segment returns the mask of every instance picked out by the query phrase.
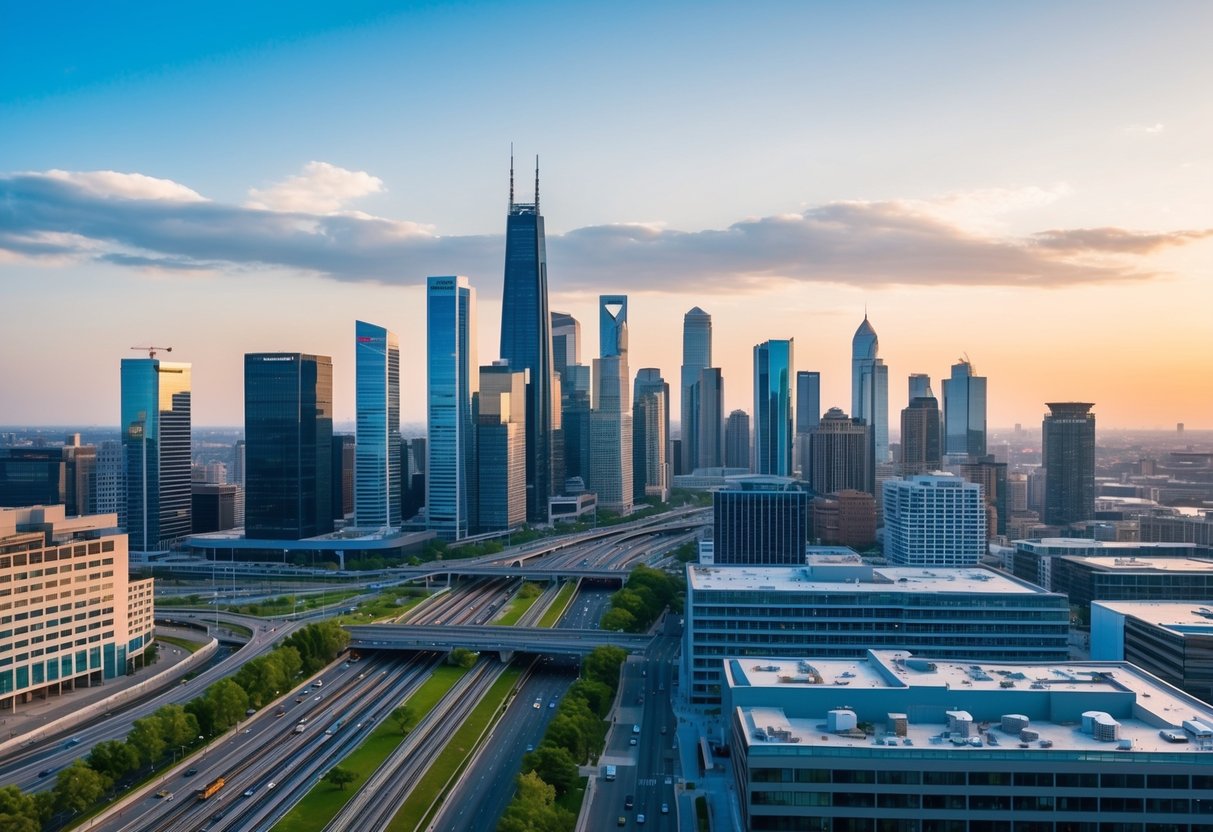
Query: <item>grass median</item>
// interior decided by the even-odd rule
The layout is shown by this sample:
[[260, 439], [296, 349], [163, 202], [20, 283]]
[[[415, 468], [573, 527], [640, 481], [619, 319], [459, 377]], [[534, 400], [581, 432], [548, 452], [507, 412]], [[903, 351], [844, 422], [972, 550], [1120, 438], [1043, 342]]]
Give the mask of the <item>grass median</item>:
[[158, 642], [176, 646], [192, 654], [204, 646], [202, 643], [172, 636], [162, 635], [157, 635], [154, 639]]
[[[280, 821], [273, 828], [273, 832], [312, 832], [323, 829], [405, 738], [398, 724], [389, 719], [377, 727], [360, 746], [336, 764], [356, 775], [353, 789], [340, 790], [328, 783], [319, 783]], [[404, 703], [414, 712], [414, 721], [409, 730], [429, 712], [467, 671], [463, 668], [442, 664], [430, 676]]]
[[431, 818], [441, 799], [445, 797], [458, 774], [465, 768], [492, 723], [503, 713], [506, 701], [522, 670], [512, 667], [505, 670], [468, 717], [453, 734], [442, 751], [415, 786], [404, 805], [387, 827], [388, 832], [412, 832], [423, 827]]
[[538, 622], [537, 626], [541, 628], [551, 628], [555, 626], [569, 606], [576, 591], [577, 581], [566, 581], [561, 588], [553, 601]]
[[499, 617], [489, 623], [498, 626], [514, 626], [521, 618], [534, 604], [542, 594], [542, 589], [539, 584], [532, 582], [525, 582], [511, 600], [506, 608]]

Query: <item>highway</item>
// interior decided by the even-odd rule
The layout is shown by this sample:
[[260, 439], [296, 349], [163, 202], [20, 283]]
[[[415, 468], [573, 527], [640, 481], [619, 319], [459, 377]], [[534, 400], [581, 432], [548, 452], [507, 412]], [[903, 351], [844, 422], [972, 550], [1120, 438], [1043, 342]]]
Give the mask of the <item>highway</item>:
[[581, 656], [602, 645], [615, 645], [630, 651], [644, 650], [650, 640], [647, 635], [618, 633], [599, 630], [562, 630], [526, 627], [502, 627], [467, 625], [353, 625], [346, 628], [351, 634], [351, 648], [375, 651], [450, 649], [460, 645], [475, 650], [533, 653], [545, 656]]

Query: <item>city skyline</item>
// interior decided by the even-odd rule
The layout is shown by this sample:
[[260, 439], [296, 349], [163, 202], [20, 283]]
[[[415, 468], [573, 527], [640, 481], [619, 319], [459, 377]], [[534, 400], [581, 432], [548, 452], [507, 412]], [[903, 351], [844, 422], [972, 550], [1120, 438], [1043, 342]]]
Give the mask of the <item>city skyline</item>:
[[[866, 307], [890, 374], [889, 412], [900, 413], [910, 373], [928, 373], [936, 385], [966, 353], [989, 379], [989, 428], [1036, 424], [1050, 400], [1095, 401], [1102, 427], [1211, 428], [1208, 391], [1192, 380], [1213, 376], [1202, 311], [1212, 299], [1213, 123], [1191, 96], [1213, 77], [1200, 40], [1213, 11], [1193, 2], [1148, 11], [1127, 3], [1103, 4], [1094, 30], [1084, 7], [910, 10], [891, 4], [864, 9], [779, 6], [757, 10], [620, 7], [561, 18], [538, 6], [404, 9], [371, 3], [340, 11], [304, 6], [290, 21], [258, 11], [239, 30], [180, 17], [144, 19], [139, 10], [80, 9], [61, 24], [36, 7], [11, 10], [0, 50], [0, 154], [0, 284], [13, 308], [50, 309], [64, 338], [46, 339], [40, 315], [15, 315], [5, 337], [0, 383], [26, 392], [0, 403], [0, 424], [118, 425], [117, 364], [136, 343], [172, 344], [174, 358], [194, 365], [194, 425], [242, 424], [240, 372], [245, 352], [300, 351], [333, 356], [335, 419], [353, 421], [355, 372], [348, 322], [369, 317], [401, 335], [402, 390], [424, 389], [424, 281], [429, 274], [466, 274], [481, 291], [481, 320], [500, 320], [503, 181], [511, 140], [523, 161], [542, 154], [551, 307], [576, 316], [593, 344], [597, 294], [629, 294], [630, 362], [677, 377], [679, 316], [697, 305], [713, 316], [714, 363], [730, 381], [723, 410], [750, 409], [750, 346], [773, 337], [795, 337], [803, 365], [822, 372], [822, 408], [849, 406], [848, 342]], [[512, 79], [525, 72], [549, 79], [543, 95], [514, 97]], [[440, 53], [470, 46], [458, 72], [435, 71]], [[423, 396], [402, 402], [406, 422], [424, 422]], [[478, 352], [495, 356], [499, 332], [485, 325]], [[620, 61], [610, 44], [625, 36], [637, 60]], [[71, 367], [70, 384], [52, 383], [55, 365]], [[519, 49], [538, 38], [546, 50]]]

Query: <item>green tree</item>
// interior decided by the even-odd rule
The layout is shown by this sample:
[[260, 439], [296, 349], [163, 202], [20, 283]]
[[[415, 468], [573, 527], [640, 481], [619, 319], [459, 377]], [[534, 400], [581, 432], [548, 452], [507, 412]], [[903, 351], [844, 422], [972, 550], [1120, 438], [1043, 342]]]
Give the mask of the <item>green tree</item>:
[[34, 797], [23, 792], [16, 785], [0, 786], [0, 830], [7, 832], [39, 832], [41, 826], [38, 808]]
[[578, 720], [561, 712], [549, 724], [545, 734], [545, 741], [565, 750], [573, 760], [585, 760], [588, 754], [588, 738]]
[[450, 653], [448, 657], [448, 662], [453, 665], [465, 668], [469, 668], [474, 665], [479, 654], [463, 647], [455, 647]]
[[209, 687], [205, 695], [210, 702], [212, 709], [212, 731], [216, 734], [224, 732], [243, 718], [249, 706], [248, 695], [238, 683], [231, 679], [222, 679]]
[[152, 765], [163, 757], [167, 746], [160, 721], [154, 715], [135, 720], [127, 737], [127, 741], [138, 754], [140, 761], [143, 765]]
[[555, 804], [555, 788], [544, 782], [534, 771], [519, 775], [516, 795], [499, 822], [497, 832], [568, 832], [573, 829], [577, 818], [572, 813]]
[[625, 632], [633, 632], [639, 629], [637, 618], [625, 608], [611, 608], [603, 615], [600, 622], [601, 629], [610, 631]]
[[523, 762], [523, 771], [534, 771], [544, 782], [552, 785], [558, 798], [573, 790], [579, 781], [577, 763], [566, 749], [545, 741], [534, 751], [526, 755]]
[[587, 655], [583, 663], [583, 677], [603, 683], [611, 690], [613, 695], [618, 685], [620, 667], [627, 655], [626, 651], [622, 648], [614, 646], [600, 646]]
[[416, 718], [415, 710], [409, 704], [403, 704], [394, 709], [391, 714], [391, 718], [398, 726], [402, 735], [407, 733]]
[[186, 711], [182, 705], [171, 704], [160, 707], [153, 715], [160, 723], [162, 735], [167, 746], [172, 747], [192, 744], [199, 735], [199, 724], [197, 718], [192, 714]]
[[582, 679], [572, 684], [567, 695], [579, 697], [585, 700], [591, 711], [601, 718], [605, 718], [611, 708], [614, 692], [611, 688], [599, 681], [591, 679]]
[[77, 759], [60, 771], [53, 791], [56, 810], [75, 814], [85, 812], [100, 800], [109, 784], [104, 776], [90, 768], [82, 759]]
[[323, 779], [328, 782], [336, 786], [341, 790], [344, 791], [345, 786], [357, 779], [357, 774], [339, 766], [335, 766], [326, 773]]
[[[140, 763], [140, 756], [138, 752], [130, 743], [118, 740], [110, 740], [98, 743], [94, 746], [86, 759], [89, 766], [112, 781], [118, 781], [130, 772], [138, 768]], [[0, 823], [0, 829], [5, 828]]]

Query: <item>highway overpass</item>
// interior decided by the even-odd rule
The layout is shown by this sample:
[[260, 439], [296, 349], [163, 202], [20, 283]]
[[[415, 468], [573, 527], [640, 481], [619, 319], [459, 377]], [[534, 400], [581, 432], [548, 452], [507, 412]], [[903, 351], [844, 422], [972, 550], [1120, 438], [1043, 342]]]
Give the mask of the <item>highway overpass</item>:
[[351, 635], [350, 648], [361, 651], [448, 651], [456, 647], [463, 647], [480, 652], [497, 652], [506, 661], [519, 652], [540, 655], [580, 657], [603, 645], [619, 646], [630, 653], [643, 651], [652, 639], [649, 635], [627, 634], [610, 631], [467, 625], [352, 625], [344, 627]]

